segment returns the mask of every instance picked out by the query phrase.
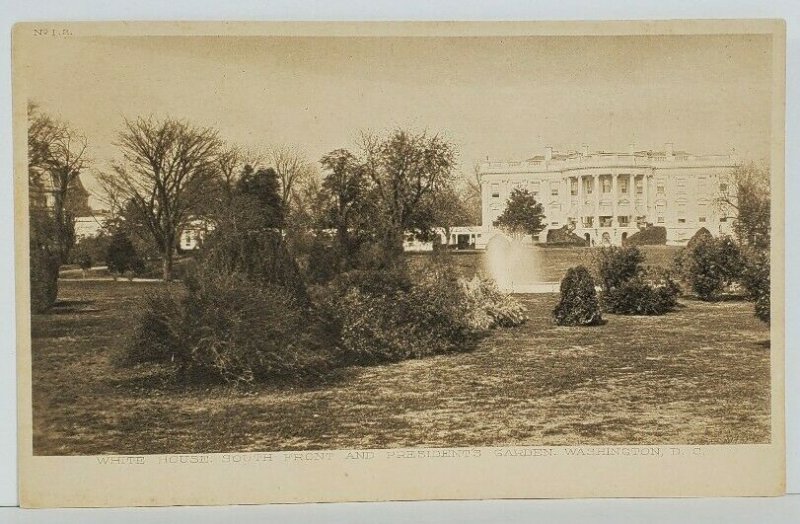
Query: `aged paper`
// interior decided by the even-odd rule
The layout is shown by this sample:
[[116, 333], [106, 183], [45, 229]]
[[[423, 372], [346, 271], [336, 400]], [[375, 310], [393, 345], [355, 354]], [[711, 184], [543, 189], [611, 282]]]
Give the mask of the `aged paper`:
[[[20, 504], [25, 507], [250, 504], [278, 502], [520, 498], [726, 496], [781, 496], [785, 489], [784, 410], [784, 163], [785, 29], [783, 21], [719, 21], [472, 23], [21, 23], [12, 31], [15, 173]], [[443, 136], [455, 152], [452, 172], [465, 186], [475, 180], [478, 218], [454, 223], [441, 240], [455, 261], [479, 260], [503, 291], [524, 305], [526, 324], [487, 331], [471, 350], [343, 367], [312, 383], [260, 380], [256, 371], [232, 371], [215, 360], [219, 382], [171, 377], [176, 360], [130, 364], [119, 356], [141, 325], [143, 290], [161, 288], [171, 269], [152, 242], [157, 227], [141, 225], [141, 266], [114, 271], [113, 263], [82, 251], [123, 223], [140, 224], [120, 203], [138, 201], [136, 174], [159, 163], [147, 155], [135, 156], [135, 133], [167, 121], [196, 133], [186, 149], [236, 145], [254, 166], [281, 170], [286, 158], [307, 160], [308, 192], [321, 191], [334, 163], [317, 161], [345, 148], [370, 152], [364, 137], [383, 137], [389, 129], [416, 130], [422, 138]], [[673, 257], [701, 228], [717, 239], [741, 234], [718, 204], [727, 196], [737, 165], [769, 173], [768, 325], [757, 320], [737, 284], [713, 302], [682, 294], [677, 308], [663, 316], [607, 314], [601, 326], [554, 327], [551, 317], [564, 269], [593, 262], [592, 254], [648, 230], [666, 230], [664, 245], [644, 252], [670, 269]], [[521, 187], [544, 205], [546, 223], [538, 238], [492, 252], [503, 200]], [[32, 315], [32, 288], [42, 283], [31, 275], [34, 253], [47, 233], [61, 263], [55, 302]], [[203, 256], [203, 239], [215, 230], [194, 207], [173, 230], [167, 249], [180, 261]], [[64, 242], [34, 221], [61, 214], [70, 208], [72, 255], [57, 252]], [[403, 242], [406, 257], [429, 257], [427, 240], [409, 235]], [[540, 247], [564, 228], [587, 247]], [[519, 270], [508, 261], [519, 253], [551, 253]], [[291, 195], [286, 177], [278, 179], [288, 208], [310, 200]], [[195, 159], [188, 153], [181, 162], [159, 164], [169, 174]], [[282, 239], [314, 228], [285, 224]], [[170, 205], [150, 205], [160, 218]], [[199, 128], [217, 133], [205, 143]], [[335, 227], [318, 227], [335, 240]]]

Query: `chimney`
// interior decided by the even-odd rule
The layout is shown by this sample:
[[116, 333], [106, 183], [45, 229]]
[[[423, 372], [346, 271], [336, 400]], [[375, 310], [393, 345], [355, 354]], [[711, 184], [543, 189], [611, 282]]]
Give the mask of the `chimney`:
[[551, 146], [547, 146], [545, 149], [545, 160], [548, 161], [548, 162], [552, 160], [552, 157], [553, 149]]
[[583, 156], [589, 156], [589, 147], [587, 144], [583, 144], [582, 146]]
[[628, 146], [628, 151], [629, 155], [634, 155], [635, 151], [635, 145], [634, 143], [630, 143]]
[[669, 142], [665, 144], [665, 151], [667, 156], [670, 157], [674, 155], [674, 150], [673, 143]]

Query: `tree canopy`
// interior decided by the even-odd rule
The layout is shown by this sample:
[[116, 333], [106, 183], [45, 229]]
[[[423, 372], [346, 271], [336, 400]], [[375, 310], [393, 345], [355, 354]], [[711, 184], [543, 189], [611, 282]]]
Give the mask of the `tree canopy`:
[[514, 238], [519, 239], [529, 234], [532, 238], [539, 234], [545, 227], [545, 217], [542, 204], [537, 202], [532, 194], [526, 189], [517, 188], [512, 191], [505, 210], [493, 223], [495, 227], [499, 228]]
[[188, 219], [209, 197], [208, 191], [215, 186], [214, 181], [218, 174], [218, 163], [222, 144], [215, 129], [194, 126], [186, 121], [167, 118], [161, 120], [141, 117], [134, 120], [126, 120], [116, 142], [123, 159], [113, 165], [113, 172], [101, 174], [101, 181], [111, 201], [129, 201], [136, 209], [161, 254], [163, 263], [163, 279], [171, 280], [173, 254], [180, 230]]

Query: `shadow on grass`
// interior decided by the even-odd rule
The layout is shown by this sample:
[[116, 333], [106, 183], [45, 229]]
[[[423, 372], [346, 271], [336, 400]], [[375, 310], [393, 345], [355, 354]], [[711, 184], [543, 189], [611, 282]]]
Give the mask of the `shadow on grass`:
[[96, 300], [59, 300], [44, 314], [69, 314], [76, 313], [97, 312], [101, 309], [92, 306], [96, 305]]

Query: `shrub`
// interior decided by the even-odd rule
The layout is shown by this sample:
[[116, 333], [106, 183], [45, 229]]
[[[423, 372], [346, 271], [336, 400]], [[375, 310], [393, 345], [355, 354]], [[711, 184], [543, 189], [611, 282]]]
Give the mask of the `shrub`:
[[667, 235], [666, 227], [660, 226], [647, 226], [647, 227], [626, 238], [623, 242], [623, 246], [663, 245], [666, 245]]
[[630, 247], [608, 247], [600, 249], [597, 253], [597, 269], [602, 289], [607, 292], [612, 289], [620, 286], [634, 277], [641, 271], [641, 265], [645, 259], [643, 254], [636, 246]]
[[371, 363], [423, 357], [429, 355], [470, 349], [476, 340], [492, 327], [518, 325], [526, 320], [522, 306], [511, 297], [500, 292], [492, 281], [476, 278], [469, 281], [459, 277], [447, 264], [432, 263], [419, 269], [411, 276], [403, 269], [381, 271], [357, 270], [338, 275], [329, 285], [315, 288], [314, 300], [328, 338], [338, 341], [339, 358], [345, 363]]
[[133, 244], [127, 234], [123, 231], [117, 231], [112, 236], [107, 247], [106, 256], [106, 262], [109, 270], [112, 274], [123, 275], [127, 272], [138, 274], [144, 272], [145, 268], [144, 262], [137, 252]]
[[770, 260], [768, 250], [764, 249], [748, 248], [742, 251], [743, 265], [743, 269], [740, 277], [740, 281], [747, 294], [747, 298], [755, 302], [755, 313], [758, 318], [763, 321], [769, 323], [770, 319]]
[[602, 306], [605, 311], [618, 314], [651, 315], [661, 315], [676, 308], [680, 288], [670, 273], [653, 269], [647, 271], [643, 268], [644, 256], [636, 246], [621, 248], [605, 248], [601, 250], [598, 259], [598, 272], [601, 278], [603, 292], [601, 299]]
[[667, 274], [649, 274], [643, 272], [617, 287], [603, 293], [603, 306], [606, 311], [617, 314], [640, 315], [661, 315], [673, 310], [677, 305], [677, 299], [680, 289], [676, 282]]
[[31, 312], [40, 313], [49, 309], [56, 302], [58, 289], [58, 276], [60, 264], [53, 222], [47, 214], [43, 213], [31, 212], [30, 219], [29, 252], [30, 268], [29, 282], [30, 288]]
[[701, 227], [691, 238], [688, 242], [686, 247], [690, 250], [694, 249], [698, 244], [705, 242], [714, 240], [714, 238], [710, 231], [706, 227]]
[[588, 245], [587, 240], [577, 235], [570, 229], [569, 225], [565, 225], [558, 229], [551, 229], [547, 231], [546, 240], [546, 245], [553, 246], [571, 246], [584, 247]]
[[688, 247], [678, 260], [677, 265], [683, 273], [683, 277], [689, 284], [697, 296], [702, 300], [710, 301], [718, 299], [725, 288], [736, 282], [743, 269], [742, 257], [738, 247], [730, 237], [723, 237], [718, 239], [711, 237], [704, 237], [695, 242], [692, 248]]
[[594, 282], [588, 270], [583, 266], [577, 266], [568, 270], [560, 285], [560, 300], [553, 312], [553, 317], [556, 324], [565, 326], [584, 325], [597, 325], [603, 322]]
[[512, 296], [501, 291], [494, 280], [476, 275], [469, 280], [463, 278], [459, 279], [468, 304], [468, 322], [477, 330], [483, 330], [498, 327], [513, 327], [525, 323], [528, 319], [524, 306]]
[[185, 285], [185, 292], [181, 298], [173, 292], [151, 295], [145, 302], [125, 359], [129, 363], [152, 362], [171, 365], [179, 376], [193, 380], [219, 380], [236, 383], [317, 376], [327, 370], [332, 364], [331, 356], [312, 335], [313, 331], [308, 329], [308, 317], [289, 289], [273, 285], [257, 286], [240, 274], [223, 275], [199, 270]]
[[201, 263], [209, 271], [221, 274], [240, 274], [256, 285], [277, 285], [292, 291], [293, 295], [300, 303], [307, 304], [308, 298], [304, 278], [297, 263], [285, 247], [279, 232], [270, 230], [238, 230], [233, 223], [224, 222], [210, 234], [205, 242]]
[[60, 264], [58, 255], [41, 246], [32, 245], [30, 252], [30, 288], [31, 310], [34, 313], [40, 313], [49, 309], [55, 302], [57, 298], [58, 286], [58, 276]]
[[76, 256], [77, 263], [81, 269], [85, 271], [92, 268], [93, 262], [90, 254], [86, 251], [80, 250]]

